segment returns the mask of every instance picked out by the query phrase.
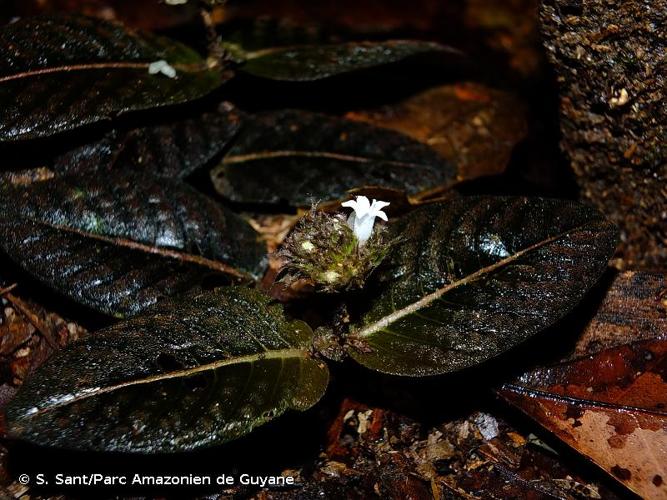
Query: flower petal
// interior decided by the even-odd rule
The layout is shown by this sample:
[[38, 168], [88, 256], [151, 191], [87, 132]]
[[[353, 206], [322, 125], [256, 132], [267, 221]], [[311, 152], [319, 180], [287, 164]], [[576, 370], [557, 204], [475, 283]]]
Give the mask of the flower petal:
[[356, 213], [353, 211], [350, 215], [347, 220], [347, 226], [354, 230], [356, 218]]
[[370, 209], [370, 203], [367, 197], [363, 196], [357, 196], [355, 201], [350, 200], [346, 202], [342, 203], [342, 206], [351, 208], [354, 210], [358, 217], [362, 217], [368, 214]]
[[385, 221], [385, 222], [388, 221], [388, 218], [385, 212], [380, 210], [379, 210], [373, 215], [376, 217], [378, 217]]
[[383, 217], [377, 214], [381, 213], [381, 209], [391, 204], [388, 202], [373, 200], [373, 204], [370, 208], [370, 210], [369, 214], [375, 217], [379, 216], [381, 217], [386, 221], [386, 215], [385, 213]]
[[362, 211], [362, 216], [368, 213], [371, 205], [369, 199], [365, 196], [357, 196], [357, 201], [358, 205]]
[[385, 207], [390, 205], [390, 202], [388, 202], [377, 200], [374, 199], [371, 208], [372, 209], [380, 210]]
[[364, 245], [371, 236], [373, 230], [374, 222], [374, 217], [366, 215], [365, 217], [355, 219], [354, 226], [353, 230], [359, 242], [359, 245]]

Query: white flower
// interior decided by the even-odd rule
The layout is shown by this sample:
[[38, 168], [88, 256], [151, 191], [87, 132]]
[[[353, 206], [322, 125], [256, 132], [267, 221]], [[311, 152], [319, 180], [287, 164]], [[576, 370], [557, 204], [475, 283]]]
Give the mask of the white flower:
[[170, 78], [174, 78], [176, 75], [176, 71], [167, 61], [163, 60], [159, 60], [154, 62], [149, 65], [148, 70], [149, 74], [154, 75], [160, 73]]
[[165, 3], [168, 5], [181, 5], [186, 4], [188, 0], [165, 0]]
[[371, 236], [373, 229], [376, 216], [386, 221], [388, 220], [387, 216], [381, 209], [391, 204], [388, 202], [373, 200], [372, 205], [366, 196], [357, 196], [356, 201], [352, 200], [342, 203], [342, 207], [348, 207], [353, 209], [352, 213], [349, 217], [347, 223], [350, 228], [354, 231], [360, 246], [364, 245]]

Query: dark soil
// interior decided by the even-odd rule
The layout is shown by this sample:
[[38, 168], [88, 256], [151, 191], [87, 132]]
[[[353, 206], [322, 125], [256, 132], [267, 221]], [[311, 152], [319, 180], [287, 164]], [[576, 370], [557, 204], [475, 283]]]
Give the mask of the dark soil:
[[562, 140], [560, 145], [568, 157], [575, 172], [583, 195], [594, 203], [622, 229], [622, 238], [618, 267], [665, 268], [667, 262], [667, 0], [636, 1], [616, 0], [545, 0], [540, 11], [541, 27], [549, 59], [557, 72], [561, 95], [560, 102]]

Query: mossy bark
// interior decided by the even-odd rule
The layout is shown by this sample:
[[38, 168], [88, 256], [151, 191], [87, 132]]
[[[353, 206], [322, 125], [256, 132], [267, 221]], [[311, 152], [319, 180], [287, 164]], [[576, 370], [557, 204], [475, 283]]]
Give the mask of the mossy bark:
[[667, 0], [544, 0], [540, 10], [540, 20], [544, 43], [550, 60], [556, 71], [561, 94], [560, 105], [562, 138], [561, 145], [577, 175], [582, 194], [594, 203], [622, 229], [622, 241], [617, 267], [663, 268], [667, 266], [667, 70], [666, 47]]

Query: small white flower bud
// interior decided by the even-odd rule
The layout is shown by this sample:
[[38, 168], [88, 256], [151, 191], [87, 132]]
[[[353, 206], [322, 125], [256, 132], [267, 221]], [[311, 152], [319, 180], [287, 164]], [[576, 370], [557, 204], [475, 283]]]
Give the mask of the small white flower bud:
[[148, 70], [149, 74], [154, 75], [160, 73], [170, 78], [175, 78], [176, 74], [176, 70], [165, 60], [159, 60], [154, 62], [149, 65]]

